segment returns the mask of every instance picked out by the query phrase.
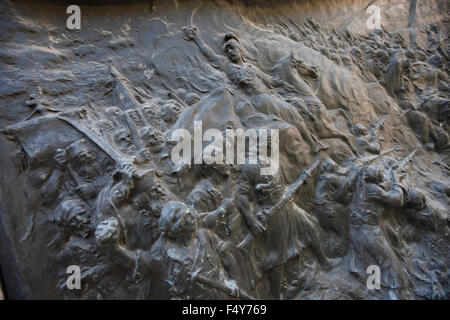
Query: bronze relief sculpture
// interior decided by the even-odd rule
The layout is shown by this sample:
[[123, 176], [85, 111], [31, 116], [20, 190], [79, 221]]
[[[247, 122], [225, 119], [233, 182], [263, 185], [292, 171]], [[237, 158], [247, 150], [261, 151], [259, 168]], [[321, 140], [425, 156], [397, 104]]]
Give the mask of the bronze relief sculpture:
[[[245, 5], [244, 1], [214, 2], [192, 0], [126, 4], [114, 2], [81, 6], [82, 21], [81, 30], [70, 30], [58, 18], [47, 20], [37, 8], [49, 8], [48, 16], [65, 15], [65, 6], [44, 1], [5, 1], [1, 4], [0, 97], [0, 235], [0, 268], [5, 292], [11, 298], [104, 299], [449, 299], [449, 157], [448, 22], [438, 8], [444, 1], [434, 0], [410, 10], [398, 9], [394, 21], [384, 19], [376, 30], [366, 27], [365, 1], [343, 1], [337, 9], [317, 0], [337, 14], [330, 20], [300, 1], [286, 1], [278, 5], [272, 3]], [[79, 287], [70, 283], [69, 267], [79, 270]], [[379, 270], [379, 279], [371, 287], [368, 270]], [[351, 20], [341, 12], [358, 8]], [[394, 0], [380, 10], [392, 10]]]

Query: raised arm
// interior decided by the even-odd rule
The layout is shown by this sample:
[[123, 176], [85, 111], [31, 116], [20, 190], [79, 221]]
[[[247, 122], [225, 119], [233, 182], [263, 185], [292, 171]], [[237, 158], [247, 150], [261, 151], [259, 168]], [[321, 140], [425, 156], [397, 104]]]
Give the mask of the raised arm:
[[386, 205], [387, 207], [394, 208], [403, 206], [404, 202], [403, 192], [399, 184], [394, 179], [391, 189], [388, 191], [386, 191], [376, 184], [372, 184], [369, 188], [370, 198], [371, 198]]
[[184, 27], [183, 30], [185, 34], [185, 40], [192, 41], [196, 43], [202, 53], [211, 63], [213, 67], [218, 68], [218, 69], [223, 67], [223, 62], [224, 58], [218, 55], [199, 37], [199, 33], [196, 27]]
[[261, 79], [266, 86], [266, 87], [270, 89], [283, 87], [287, 92], [298, 94], [301, 94], [301, 90], [300, 92], [295, 86], [280, 78], [275, 76], [271, 76], [267, 74], [261, 70], [259, 68], [255, 67], [257, 76]]
[[134, 251], [127, 248], [120, 243], [120, 228], [118, 220], [113, 217], [99, 223], [96, 228], [95, 233], [96, 240], [98, 244], [114, 263], [125, 269], [132, 270], [143, 270], [145, 273], [155, 271], [159, 267], [157, 257], [151, 252], [143, 251], [139, 249]]

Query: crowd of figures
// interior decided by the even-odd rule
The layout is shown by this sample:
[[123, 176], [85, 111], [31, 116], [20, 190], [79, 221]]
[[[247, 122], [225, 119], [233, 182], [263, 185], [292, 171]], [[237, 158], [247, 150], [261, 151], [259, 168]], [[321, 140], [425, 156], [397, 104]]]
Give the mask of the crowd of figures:
[[[408, 47], [401, 36], [378, 31], [366, 39], [357, 39], [349, 34], [324, 36], [311, 22], [302, 29], [312, 31], [287, 35], [369, 82], [381, 84], [402, 110], [402, 115], [422, 144], [402, 150], [384, 149], [379, 133], [389, 122], [394, 109], [371, 118], [370, 129], [356, 119], [347, 104], [330, 109], [316, 94], [312, 84], [320, 80], [320, 70], [289, 53], [267, 70], [246, 56], [243, 40], [230, 32], [223, 36], [223, 53], [218, 54], [203, 41], [199, 30], [193, 27], [182, 29], [184, 40], [189, 42], [224, 79], [207, 93], [167, 87], [160, 95], [146, 96], [131, 85], [116, 68], [110, 67], [114, 82], [111, 92], [118, 106], [108, 106], [99, 102], [69, 110], [57, 110], [44, 105], [34, 93], [26, 102], [32, 111], [25, 119], [3, 129], [3, 133], [19, 145], [13, 157], [20, 175], [25, 174], [31, 186], [40, 191], [30, 201], [35, 214], [47, 214], [49, 222], [58, 228], [55, 236], [48, 244], [58, 265], [60, 294], [65, 298], [138, 298], [198, 299], [259, 298], [278, 299], [303, 298], [302, 291], [317, 292], [317, 298], [350, 298], [371, 296], [366, 284], [368, 266], [375, 265], [381, 269], [381, 289], [373, 294], [386, 298], [448, 298], [449, 220], [448, 210], [449, 184], [435, 181], [427, 192], [417, 187], [408, 174], [416, 156], [426, 150], [448, 153], [448, 53], [441, 42], [435, 25], [428, 27], [428, 48]], [[178, 128], [192, 130], [194, 120], [202, 121], [203, 129], [269, 128], [280, 131], [280, 170], [274, 175], [262, 175], [260, 170], [264, 163], [237, 165], [220, 164], [174, 165], [170, 158], [174, 142], [170, 140], [171, 131]], [[81, 290], [68, 290], [66, 268], [76, 264], [82, 269]], [[339, 294], [326, 289], [341, 281], [348, 281], [349, 286]], [[428, 199], [430, 192], [443, 203]], [[442, 170], [448, 174], [448, 165], [441, 162]], [[344, 127], [338, 124], [337, 118], [343, 119]], [[334, 147], [335, 140], [343, 143]]]
[[[427, 36], [427, 43], [425, 48], [414, 44], [408, 44], [401, 34], [392, 35], [381, 29], [374, 30], [373, 34], [366, 38], [357, 38], [349, 33], [342, 37], [333, 34], [326, 38], [321, 32], [316, 37], [312, 35], [306, 35], [305, 45], [318, 51], [338, 65], [348, 68], [367, 82], [381, 84], [402, 109], [410, 127], [421, 141], [427, 148], [441, 152], [448, 147], [448, 121], [449, 115], [448, 92], [448, 49], [441, 39], [437, 25], [433, 24], [423, 30]], [[366, 132], [356, 127], [354, 134], [359, 135]], [[366, 147], [375, 151], [378, 147], [374, 144], [370, 144]], [[373, 139], [373, 135], [369, 135], [369, 140]]]

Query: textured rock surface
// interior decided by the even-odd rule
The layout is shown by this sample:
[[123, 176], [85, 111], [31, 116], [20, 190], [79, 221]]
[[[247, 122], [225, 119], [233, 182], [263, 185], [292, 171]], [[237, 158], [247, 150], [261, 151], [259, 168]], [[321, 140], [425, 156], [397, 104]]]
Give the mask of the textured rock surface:
[[[268, 299], [440, 299], [449, 297], [449, 174], [448, 2], [436, 0], [368, 1], [361, 0], [321, 1], [233, 1], [81, 1], [81, 30], [66, 29], [67, 3], [63, 1], [3, 1], [0, 5], [0, 129], [0, 265], [7, 295], [12, 298], [75, 299], [224, 298], [242, 297]], [[193, 129], [194, 120], [203, 120], [203, 129], [250, 128], [278, 129], [280, 133], [280, 169], [274, 176], [260, 176], [259, 165], [209, 165], [175, 166], [169, 157], [174, 144], [168, 141], [173, 128]], [[308, 181], [287, 205], [276, 207], [286, 190], [319, 158], [320, 162]], [[66, 267], [77, 264], [81, 269], [81, 290], [68, 290]], [[366, 23], [369, 3], [381, 8], [381, 30], [368, 30]], [[367, 266], [376, 265], [381, 269], [381, 289], [367, 288]], [[237, 246], [250, 234], [256, 235], [244, 249]], [[272, 216], [257, 215], [278, 208]]]

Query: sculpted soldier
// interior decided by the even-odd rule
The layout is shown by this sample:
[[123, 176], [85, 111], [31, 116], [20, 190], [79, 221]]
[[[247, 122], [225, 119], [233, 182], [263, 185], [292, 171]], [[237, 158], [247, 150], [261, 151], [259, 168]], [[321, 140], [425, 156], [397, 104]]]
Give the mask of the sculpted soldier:
[[[407, 223], [401, 227], [401, 235], [405, 242], [405, 252], [410, 262], [406, 265], [410, 274], [414, 275], [415, 293], [423, 297], [430, 296], [434, 299], [445, 299], [445, 292], [439, 282], [448, 283], [446, 275], [447, 271], [445, 261], [448, 248], [443, 242], [444, 246], [436, 246], [428, 240], [436, 236], [437, 233], [444, 234], [449, 234], [446, 218], [446, 213], [430, 205], [424, 193], [419, 188], [410, 188], [406, 191], [405, 198], [405, 216]], [[441, 277], [441, 281], [437, 280]], [[432, 250], [430, 246], [434, 247]]]
[[194, 212], [182, 202], [174, 201], [168, 202], [163, 208], [160, 219], [161, 236], [148, 251], [130, 251], [118, 241], [120, 231], [118, 222], [112, 223], [105, 221], [98, 226], [96, 232], [97, 241], [102, 245], [116, 263], [136, 272], [142, 277], [151, 277], [154, 294], [159, 298], [182, 299], [223, 299], [229, 296], [218, 287], [206, 286], [195, 280], [199, 277], [214, 280], [218, 282], [226, 282], [232, 285], [237, 296], [238, 292], [235, 282], [228, 280], [236, 277], [237, 267], [232, 256], [227, 253], [227, 245], [208, 229], [214, 229], [219, 215], [226, 215], [231, 205], [231, 201], [227, 199], [217, 210], [207, 213]]
[[133, 155], [136, 151], [136, 147], [132, 142], [130, 134], [128, 130], [124, 128], [118, 130], [114, 133], [113, 140], [114, 142], [117, 146], [123, 153]]
[[399, 208], [403, 206], [404, 201], [402, 188], [400, 186], [395, 170], [391, 171], [390, 183], [391, 187], [387, 191], [383, 188], [384, 178], [380, 167], [373, 165], [362, 167], [358, 180], [351, 204], [349, 208], [351, 225], [350, 232], [350, 236], [352, 253], [350, 267], [350, 272], [354, 273], [363, 279], [366, 279], [366, 268], [371, 265], [378, 265], [381, 269], [381, 285], [393, 289], [405, 284], [402, 278], [402, 273], [401, 264], [397, 256], [385, 236], [383, 230], [382, 223], [385, 212], [391, 208]]
[[360, 123], [356, 123], [353, 129], [356, 136], [356, 143], [357, 149], [359, 154], [364, 155], [368, 153], [375, 154], [380, 154], [381, 150], [381, 146], [377, 139], [376, 130], [371, 129], [368, 133], [365, 126]]
[[346, 253], [349, 243], [349, 235], [350, 227], [347, 206], [351, 199], [355, 186], [358, 170], [354, 170], [349, 173], [341, 168], [331, 158], [326, 158], [319, 169], [319, 173], [314, 192], [314, 211], [317, 215], [320, 226], [325, 230], [327, 242], [326, 251], [328, 256], [333, 257], [342, 256]]
[[188, 196], [186, 200], [188, 205], [192, 205], [197, 211], [205, 212], [215, 210], [219, 206], [223, 199], [222, 193], [214, 187], [214, 185], [207, 179], [202, 179], [195, 187]]
[[127, 241], [127, 229], [121, 213], [121, 207], [127, 205], [125, 202], [129, 199], [131, 192], [135, 186], [135, 179], [136, 171], [133, 165], [129, 164], [124, 164], [113, 176], [113, 182], [102, 190], [99, 194], [95, 204], [95, 223], [110, 217], [115, 217], [120, 223], [124, 231], [124, 241]]
[[446, 214], [441, 212], [430, 204], [425, 195], [419, 188], [409, 188], [405, 195], [405, 201], [406, 217], [409, 223], [415, 226], [419, 234], [425, 232], [448, 232], [448, 228], [446, 218]]
[[[95, 299], [102, 297], [101, 282], [98, 281], [106, 270], [104, 264], [104, 259], [95, 242], [90, 241], [88, 238], [92, 233], [92, 229], [91, 218], [86, 203], [76, 198], [68, 198], [61, 202], [55, 211], [54, 221], [60, 228], [60, 234], [57, 239], [53, 240], [52, 244], [58, 245], [59, 251], [56, 257], [57, 261], [61, 268], [60, 281], [58, 285], [58, 290], [63, 291], [66, 297], [78, 298], [82, 297], [86, 298]], [[66, 285], [67, 275], [66, 268], [71, 265], [76, 265], [81, 267], [81, 280], [83, 284], [81, 291], [77, 290], [66, 290]]]
[[[135, 162], [137, 164], [144, 164], [148, 163], [152, 160], [157, 160], [161, 155], [161, 151], [164, 145], [163, 137], [161, 131], [148, 125], [141, 128], [139, 133], [140, 139], [142, 142], [142, 148], [136, 152], [136, 156], [134, 156]], [[157, 153], [159, 155], [154, 155]]]
[[295, 91], [295, 87], [277, 78], [270, 77], [255, 66], [245, 61], [240, 42], [234, 34], [230, 33], [224, 36], [224, 50], [227, 58], [217, 55], [200, 39], [196, 28], [185, 28], [184, 30], [187, 40], [191, 40], [195, 42], [201, 51], [208, 59], [214, 67], [222, 70], [228, 77], [232, 83], [242, 88], [248, 95], [252, 104], [256, 111], [264, 114], [273, 115], [286, 122], [296, 125], [303, 136], [311, 147], [313, 152], [317, 152], [328, 147], [320, 143], [317, 138], [312, 135], [306, 126], [302, 117], [296, 108], [274, 94], [270, 94], [270, 90], [274, 87], [284, 86]]
[[151, 126], [146, 126], [141, 129], [140, 135], [141, 133], [141, 138], [143, 141], [146, 147], [150, 149], [153, 152], [159, 152], [162, 150], [164, 141], [163, 138], [161, 131]]
[[[271, 293], [275, 299], [281, 299], [281, 290], [280, 285], [283, 279], [284, 265], [287, 261], [298, 256], [305, 246], [311, 246], [315, 255], [323, 266], [329, 267], [329, 262], [325, 255], [320, 242], [318, 233], [319, 227], [315, 218], [300, 208], [292, 201], [285, 206], [279, 211], [269, 217], [264, 215], [264, 210], [269, 209], [280, 201], [286, 190], [279, 173], [273, 176], [261, 175], [259, 165], [247, 164], [242, 166], [239, 184], [237, 205], [250, 231], [256, 238], [254, 246], [259, 257], [259, 268], [269, 273]], [[255, 202], [257, 214], [253, 212], [251, 202]], [[263, 225], [266, 221], [267, 228]]]
[[[210, 212], [216, 210], [221, 204], [224, 198], [223, 194], [218, 188], [222, 183], [226, 184], [225, 188], [227, 189], [228, 195], [225, 196], [231, 196], [229, 188], [229, 181], [226, 180], [229, 178], [229, 173], [226, 165], [220, 165], [215, 164], [211, 165], [201, 165], [201, 175], [203, 179], [199, 181], [186, 198], [186, 204], [190, 205], [198, 212]], [[225, 237], [230, 235], [231, 231], [230, 220], [230, 216], [226, 216], [226, 221], [223, 219], [219, 219], [217, 228], [216, 229], [216, 234]]]
[[386, 66], [385, 81], [386, 88], [389, 94], [394, 98], [396, 98], [400, 101], [406, 98], [406, 94], [409, 92], [410, 88], [409, 76], [411, 71], [411, 62], [401, 47], [395, 44], [390, 57], [389, 64]]
[[67, 169], [77, 183], [76, 190], [84, 199], [90, 199], [96, 196], [99, 190], [101, 183], [98, 179], [102, 172], [109, 168], [101, 168], [102, 164], [100, 162], [99, 155], [95, 149], [86, 139], [83, 138], [74, 142], [64, 149], [57, 149], [56, 152], [55, 159], [60, 166], [64, 169]]
[[449, 136], [447, 132], [441, 126], [436, 124], [436, 121], [434, 121], [423, 112], [417, 109], [412, 105], [407, 111], [406, 109], [405, 114], [409, 125], [416, 135], [425, 146], [430, 149], [434, 149], [439, 152], [440, 152], [448, 148], [449, 142]]
[[[309, 128], [313, 128], [313, 132], [321, 139], [332, 138], [338, 138], [344, 141], [355, 154], [358, 153], [351, 143], [348, 136], [339, 130], [333, 125], [333, 121], [330, 113], [322, 102], [317, 98], [312, 89], [300, 76], [300, 74], [312, 77], [316, 80], [317, 76], [317, 68], [307, 64], [303, 61], [297, 58], [291, 53], [278, 61], [272, 70], [282, 79], [292, 86], [287, 88], [283, 96], [289, 103], [296, 107], [299, 112], [305, 117]], [[347, 123], [351, 123], [349, 117], [345, 111], [340, 108], [335, 108], [333, 112], [339, 113], [345, 118]]]

